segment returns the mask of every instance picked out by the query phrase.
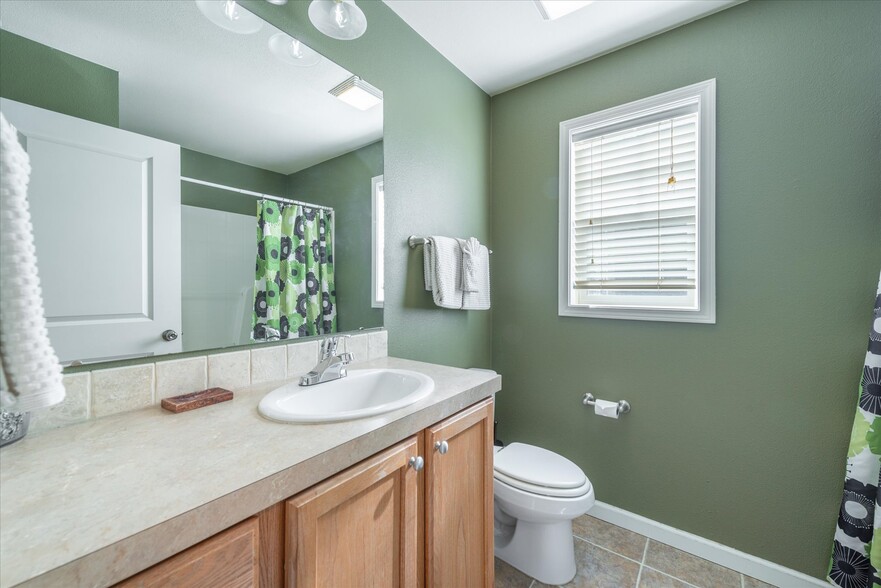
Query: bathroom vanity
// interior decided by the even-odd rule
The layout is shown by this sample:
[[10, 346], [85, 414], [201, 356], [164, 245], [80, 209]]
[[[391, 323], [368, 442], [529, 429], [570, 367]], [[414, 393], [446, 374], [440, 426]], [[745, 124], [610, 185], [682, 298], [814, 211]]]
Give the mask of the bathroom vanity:
[[0, 586], [168, 586], [343, 586], [364, 584], [396, 586], [493, 586], [492, 491], [492, 394], [500, 389], [500, 376], [392, 358], [381, 358], [353, 366], [412, 370], [431, 376], [436, 388], [429, 397], [409, 407], [372, 418], [317, 425], [295, 425], [270, 422], [256, 414], [258, 399], [283, 382], [250, 387], [237, 393], [233, 401], [176, 416], [154, 407], [47, 432], [3, 449], [0, 539], [4, 555]]

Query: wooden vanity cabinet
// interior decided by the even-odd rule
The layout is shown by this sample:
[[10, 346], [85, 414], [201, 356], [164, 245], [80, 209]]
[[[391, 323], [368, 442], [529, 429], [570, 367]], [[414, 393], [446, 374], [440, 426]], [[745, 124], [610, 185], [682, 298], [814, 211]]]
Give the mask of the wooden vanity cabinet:
[[493, 551], [492, 426], [492, 400], [485, 400], [329, 479], [287, 501], [286, 518], [286, 588], [366, 587], [493, 588], [494, 579]]
[[484, 400], [308, 489], [249, 518], [116, 585], [116, 588], [184, 587], [191, 588], [467, 588], [493, 588], [494, 576], [493, 554], [492, 399]]
[[477, 404], [425, 430], [425, 588], [479, 587], [492, 588], [494, 584], [493, 506], [493, 423], [492, 400]]

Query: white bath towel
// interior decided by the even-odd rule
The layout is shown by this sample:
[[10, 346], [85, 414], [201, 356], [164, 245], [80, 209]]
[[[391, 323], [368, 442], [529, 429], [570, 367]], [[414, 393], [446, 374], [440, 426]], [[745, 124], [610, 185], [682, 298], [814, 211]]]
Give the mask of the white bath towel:
[[463, 272], [462, 276], [463, 290], [463, 296], [462, 309], [469, 310], [488, 310], [491, 304], [490, 291], [490, 275], [489, 252], [488, 248], [480, 244], [476, 239], [472, 238], [463, 243]]
[[426, 241], [424, 248], [424, 269], [425, 289], [432, 292], [434, 303], [440, 307], [454, 309], [462, 309], [463, 293], [461, 288], [462, 254], [458, 240], [452, 238], [440, 236], [430, 236]]
[[6, 384], [14, 399], [13, 403], [6, 402], [4, 408], [15, 411], [24, 412], [57, 404], [65, 398], [60, 362], [50, 343], [44, 312], [38, 272], [32, 225], [27, 198], [27, 190], [30, 174], [29, 157], [19, 143], [16, 130], [0, 112], [0, 277], [0, 355]]

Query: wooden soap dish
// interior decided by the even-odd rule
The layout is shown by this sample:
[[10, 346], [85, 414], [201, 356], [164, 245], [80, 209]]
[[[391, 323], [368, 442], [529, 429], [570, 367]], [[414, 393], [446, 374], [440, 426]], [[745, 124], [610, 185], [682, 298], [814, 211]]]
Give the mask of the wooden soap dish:
[[174, 413], [178, 413], [192, 410], [230, 400], [233, 398], [233, 392], [222, 388], [215, 387], [204, 390], [172, 397], [165, 398], [161, 400], [161, 407]]

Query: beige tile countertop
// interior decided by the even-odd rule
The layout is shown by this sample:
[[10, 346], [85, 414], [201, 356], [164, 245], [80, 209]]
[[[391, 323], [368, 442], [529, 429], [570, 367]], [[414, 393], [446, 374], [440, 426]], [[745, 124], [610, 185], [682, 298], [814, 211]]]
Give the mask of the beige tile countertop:
[[42, 433], [2, 449], [0, 456], [0, 586], [104, 586], [126, 578], [294, 494], [500, 390], [501, 378], [492, 374], [393, 358], [383, 358], [354, 364], [351, 369], [384, 367], [417, 370], [435, 379], [435, 389], [429, 397], [409, 407], [375, 417], [338, 423], [299, 425], [271, 422], [258, 415], [257, 405], [262, 396], [284, 382], [255, 385], [237, 392], [232, 401], [176, 415], [155, 406]]

